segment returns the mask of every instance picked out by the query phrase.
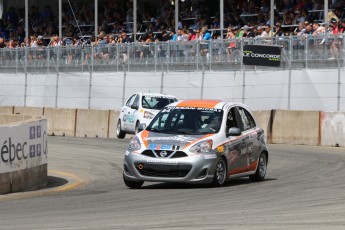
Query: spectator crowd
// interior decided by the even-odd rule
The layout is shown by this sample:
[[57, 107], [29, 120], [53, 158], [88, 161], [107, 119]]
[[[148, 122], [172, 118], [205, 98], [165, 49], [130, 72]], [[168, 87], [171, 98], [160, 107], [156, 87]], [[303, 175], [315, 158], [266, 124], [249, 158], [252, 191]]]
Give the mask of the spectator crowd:
[[[159, 2], [159, 7], [152, 12], [147, 9], [138, 9], [138, 36], [136, 40], [143, 42], [168, 41], [185, 41], [219, 39], [227, 39], [231, 40], [243, 37], [266, 37], [300, 35], [308, 34], [312, 35], [345, 33], [345, 0], [329, 0], [328, 22], [323, 22], [323, 0], [276, 0], [274, 18], [275, 26], [271, 29], [270, 22], [270, 0], [245, 0], [225, 1], [224, 27], [226, 31], [223, 38], [220, 35], [219, 6], [212, 1], [192, 1], [186, 0], [180, 4], [180, 12], [177, 35], [175, 31], [174, 7], [171, 0], [154, 0]], [[131, 1], [103, 1], [99, 7], [99, 33], [97, 37], [93, 36], [94, 30], [94, 14], [93, 1], [89, 2], [85, 1], [81, 6], [76, 0], [63, 4], [62, 14], [63, 24], [63, 38], [59, 38], [58, 34], [57, 13], [53, 11], [50, 5], [46, 5], [41, 12], [36, 6], [31, 6], [29, 10], [29, 41], [25, 40], [24, 9], [11, 7], [7, 10], [0, 21], [0, 48], [55, 46], [77, 46], [83, 44], [101, 45], [133, 42], [134, 38], [130, 36], [133, 31], [133, 7]], [[235, 44], [230, 43], [230, 47]]]

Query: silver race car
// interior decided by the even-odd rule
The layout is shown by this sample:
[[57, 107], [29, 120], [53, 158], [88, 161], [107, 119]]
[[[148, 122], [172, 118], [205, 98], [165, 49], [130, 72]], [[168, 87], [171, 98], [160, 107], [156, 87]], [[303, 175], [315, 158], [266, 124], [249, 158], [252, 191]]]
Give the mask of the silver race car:
[[123, 175], [124, 183], [131, 188], [140, 188], [145, 181], [158, 182], [172, 182], [212, 184], [219, 187], [227, 180], [231, 178], [249, 176], [250, 180], [259, 181], [264, 180], [266, 174], [268, 158], [268, 152], [265, 142], [263, 129], [258, 127], [254, 116], [245, 105], [217, 100], [186, 100], [173, 103], [162, 109], [155, 117], [147, 127], [144, 123], [139, 126], [139, 133], [131, 139], [125, 154]]

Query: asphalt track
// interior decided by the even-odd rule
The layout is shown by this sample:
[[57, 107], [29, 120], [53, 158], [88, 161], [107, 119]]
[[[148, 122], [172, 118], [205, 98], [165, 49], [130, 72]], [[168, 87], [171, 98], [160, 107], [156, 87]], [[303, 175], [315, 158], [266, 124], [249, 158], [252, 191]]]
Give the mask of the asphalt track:
[[270, 157], [266, 181], [254, 183], [245, 178], [229, 181], [224, 187], [214, 188], [177, 184], [155, 183], [144, 183], [143, 188], [138, 190], [129, 189], [122, 183], [122, 158], [129, 140], [49, 137], [49, 183], [48, 188], [36, 191], [4, 195], [0, 195], [0, 229], [251, 229], [345, 229], [345, 149], [341, 148], [276, 145], [269, 145]]

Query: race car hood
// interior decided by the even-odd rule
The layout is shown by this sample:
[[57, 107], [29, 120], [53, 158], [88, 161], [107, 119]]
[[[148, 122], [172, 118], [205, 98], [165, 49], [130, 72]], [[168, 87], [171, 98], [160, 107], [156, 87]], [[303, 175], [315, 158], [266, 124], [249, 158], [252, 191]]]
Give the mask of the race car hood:
[[182, 150], [187, 147], [192, 145], [197, 142], [211, 136], [214, 134], [200, 135], [188, 135], [180, 134], [182, 135], [170, 134], [166, 134], [162, 133], [152, 132], [145, 130], [141, 132], [140, 137], [143, 143], [147, 149], [156, 150]]

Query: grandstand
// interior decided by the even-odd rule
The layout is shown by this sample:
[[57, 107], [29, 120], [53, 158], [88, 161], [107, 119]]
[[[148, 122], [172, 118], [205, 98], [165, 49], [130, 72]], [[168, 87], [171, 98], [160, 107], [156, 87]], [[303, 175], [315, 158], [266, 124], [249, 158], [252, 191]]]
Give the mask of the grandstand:
[[[270, 9], [265, 1], [248, 3], [237, 1], [238, 5], [228, 4], [236, 1], [224, 1], [224, 25], [223, 38], [220, 29], [219, 6], [210, 0], [191, 0], [179, 1], [179, 13], [177, 27], [174, 21], [176, 4], [172, 5], [172, 1], [144, 0], [138, 1], [138, 31], [135, 37], [130, 23], [133, 15], [132, 4], [128, 1], [99, 1], [99, 16], [96, 37], [93, 31], [94, 1], [86, 0], [81, 1], [63, 0], [63, 24], [59, 29], [55, 1], [46, 1], [46, 5], [30, 6], [30, 36], [25, 40], [21, 2], [13, 0], [15, 7], [6, 4], [1, 23], [0, 48], [0, 106], [11, 106], [101, 109], [119, 109], [132, 91], [151, 91], [178, 95], [179, 99], [194, 98], [222, 98], [246, 103], [255, 110], [284, 109], [332, 111], [345, 111], [344, 95], [345, 39], [344, 33], [345, 23], [342, 7], [334, 7], [338, 1], [330, 2], [327, 22], [321, 21], [324, 17], [321, 2], [305, 0], [302, 13], [300, 2], [290, 5], [276, 5], [275, 25], [270, 27], [269, 14]], [[278, 66], [249, 65], [244, 63], [244, 50], [251, 45], [258, 45], [262, 48], [279, 47], [280, 51]], [[61, 27], [63, 35], [58, 36]]]

